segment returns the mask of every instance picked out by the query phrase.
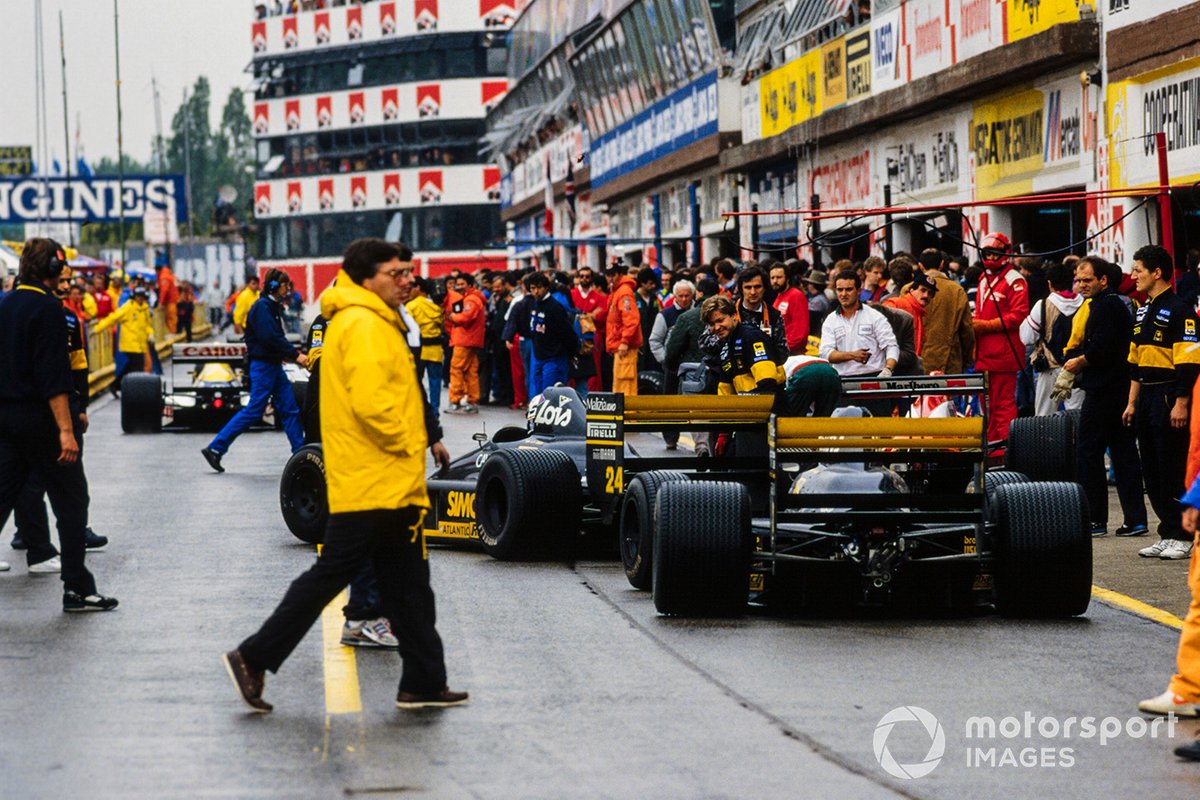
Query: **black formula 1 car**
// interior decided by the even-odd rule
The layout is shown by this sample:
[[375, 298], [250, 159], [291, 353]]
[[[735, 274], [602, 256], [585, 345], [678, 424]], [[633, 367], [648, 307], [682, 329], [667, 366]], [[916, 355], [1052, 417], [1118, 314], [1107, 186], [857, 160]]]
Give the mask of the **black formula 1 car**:
[[[1012, 616], [1065, 617], [1085, 613], [1090, 601], [1092, 554], [1082, 487], [1042, 470], [1065, 463], [1073, 444], [1071, 417], [1010, 427], [1007, 470], [988, 469], [998, 462], [983, 417], [868, 417], [845, 410], [833, 418], [781, 417], [771, 413], [771, 397], [636, 397], [595, 393], [589, 396], [588, 470], [597, 504], [619, 513], [622, 560], [632, 586], [651, 590], [659, 613], [684, 616], [736, 616], [751, 602], [800, 606], [855, 603], [880, 606], [909, 597], [958, 608], [990, 607]], [[621, 444], [628, 433], [704, 428], [733, 431], [733, 457], [704, 460], [623, 458]], [[926, 396], [980, 395], [985, 389], [982, 375], [843, 380], [843, 402], [905, 400]], [[1012, 470], [1017, 464], [1030, 469], [1032, 476]]]
[[[166, 430], [217, 431], [250, 401], [249, 388], [244, 369], [246, 346], [240, 343], [191, 343], [173, 345], [166, 381], [159, 374], [133, 373], [125, 376], [121, 384], [121, 425], [124, 433], [157, 433]], [[293, 364], [284, 365], [298, 405], [303, 408], [308, 377], [305, 369]], [[271, 429], [281, 427], [273, 408], [269, 406], [257, 428]], [[180, 381], [180, 370], [185, 380]]]
[[[442, 544], [476, 544], [497, 559], [535, 558], [554, 551], [558, 543], [600, 519], [600, 512], [589, 504], [585, 475], [587, 411], [573, 388], [554, 386], [530, 402], [527, 427], [507, 426], [489, 437], [482, 433], [474, 435], [479, 448], [453, 460], [446, 471], [430, 475], [427, 482], [431, 508], [424, 522], [427, 541]], [[320, 543], [328, 514], [322, 445], [310, 444], [295, 453], [285, 466], [280, 486], [280, 507], [289, 531], [305, 542]], [[626, 446], [626, 453], [636, 457], [636, 451]]]

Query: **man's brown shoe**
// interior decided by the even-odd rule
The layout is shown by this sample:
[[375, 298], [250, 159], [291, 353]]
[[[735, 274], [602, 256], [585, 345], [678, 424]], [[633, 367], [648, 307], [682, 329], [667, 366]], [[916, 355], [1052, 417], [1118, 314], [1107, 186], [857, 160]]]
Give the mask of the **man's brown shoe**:
[[404, 709], [438, 708], [463, 705], [467, 704], [469, 696], [467, 692], [453, 692], [446, 687], [436, 692], [419, 694], [401, 691], [397, 694], [396, 707]]
[[270, 713], [274, 707], [261, 698], [265, 682], [265, 673], [261, 670], [255, 670], [247, 664], [238, 650], [233, 650], [223, 655], [222, 660], [230, 677], [246, 705], [253, 711], [257, 713]]

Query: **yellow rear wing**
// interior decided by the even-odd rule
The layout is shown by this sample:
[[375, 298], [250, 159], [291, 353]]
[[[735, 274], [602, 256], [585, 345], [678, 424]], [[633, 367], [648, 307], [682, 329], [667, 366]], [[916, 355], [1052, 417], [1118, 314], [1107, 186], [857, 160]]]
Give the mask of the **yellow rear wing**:
[[771, 431], [775, 449], [780, 450], [939, 451], [983, 451], [986, 446], [984, 421], [981, 417], [920, 418], [854, 418], [775, 417]]

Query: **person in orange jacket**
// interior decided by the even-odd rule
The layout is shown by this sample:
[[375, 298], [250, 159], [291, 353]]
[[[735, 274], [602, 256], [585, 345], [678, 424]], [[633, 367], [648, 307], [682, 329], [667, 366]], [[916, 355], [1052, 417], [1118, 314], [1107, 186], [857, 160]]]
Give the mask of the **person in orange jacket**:
[[449, 330], [452, 358], [450, 366], [449, 413], [477, 413], [480, 394], [479, 373], [479, 350], [484, 346], [486, 322], [486, 299], [467, 277], [459, 275], [454, 291], [448, 294], [446, 319]]
[[637, 368], [638, 352], [643, 340], [640, 314], [636, 297], [637, 280], [631, 275], [614, 274], [613, 289], [609, 297], [606, 324], [606, 348], [613, 357], [613, 391], [631, 395], [637, 395], [638, 372]]

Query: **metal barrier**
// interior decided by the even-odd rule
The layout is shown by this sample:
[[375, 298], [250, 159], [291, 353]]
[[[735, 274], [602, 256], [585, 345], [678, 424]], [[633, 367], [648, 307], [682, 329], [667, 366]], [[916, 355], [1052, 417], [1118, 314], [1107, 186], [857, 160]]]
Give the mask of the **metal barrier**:
[[[87, 340], [90, 395], [94, 397], [108, 388], [112, 383], [115, 372], [114, 362], [117, 338], [116, 331], [94, 332], [92, 324], [87, 325]], [[182, 333], [171, 334], [167, 332], [164, 309], [156, 308], [152, 313], [154, 338], [160, 359], [170, 355], [172, 345], [185, 340], [186, 335]], [[192, 330], [193, 339], [203, 339], [212, 334], [212, 327], [208, 320], [207, 304], [196, 302]]]

